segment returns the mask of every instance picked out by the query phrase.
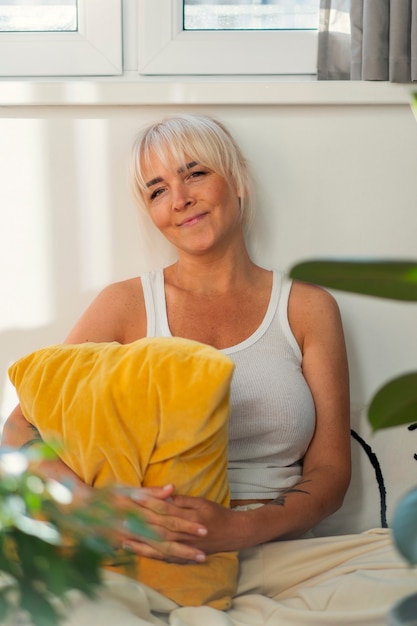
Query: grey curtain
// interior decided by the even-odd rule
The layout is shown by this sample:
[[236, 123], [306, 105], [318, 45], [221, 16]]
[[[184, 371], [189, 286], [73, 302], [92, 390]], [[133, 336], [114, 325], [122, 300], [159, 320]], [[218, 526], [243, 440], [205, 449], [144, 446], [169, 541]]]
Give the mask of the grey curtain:
[[379, 80], [403, 83], [417, 81], [417, 0], [321, 0], [320, 5], [319, 45], [318, 58], [318, 80]]

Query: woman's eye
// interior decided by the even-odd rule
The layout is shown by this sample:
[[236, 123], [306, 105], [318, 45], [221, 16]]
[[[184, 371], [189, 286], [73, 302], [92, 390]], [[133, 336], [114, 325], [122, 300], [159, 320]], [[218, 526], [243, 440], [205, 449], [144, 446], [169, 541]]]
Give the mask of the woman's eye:
[[203, 176], [207, 174], [207, 172], [202, 170], [199, 170], [192, 172], [190, 175], [191, 178], [197, 178]]
[[163, 188], [158, 188], [154, 190], [153, 190], [150, 196], [150, 199], [153, 200], [157, 198], [163, 192]]

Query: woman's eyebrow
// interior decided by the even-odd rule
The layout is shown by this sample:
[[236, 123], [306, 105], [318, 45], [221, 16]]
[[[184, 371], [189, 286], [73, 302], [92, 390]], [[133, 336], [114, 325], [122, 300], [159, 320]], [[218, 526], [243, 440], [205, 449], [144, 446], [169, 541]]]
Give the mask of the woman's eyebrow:
[[146, 183], [146, 187], [148, 188], [163, 181], [163, 178], [161, 177], [157, 177], [152, 179]]
[[184, 169], [188, 170], [193, 168], [194, 167], [198, 165], [198, 163], [197, 161], [194, 161], [187, 163], [184, 168], [181, 168], [177, 171], [180, 173], [184, 171]]
[[[187, 163], [185, 166], [178, 168], [177, 172], [180, 173], [185, 172], [183, 171], [191, 169], [199, 164], [197, 163], [199, 162], [194, 161]], [[152, 179], [145, 184], [147, 188], [164, 181], [162, 177], [159, 176]]]

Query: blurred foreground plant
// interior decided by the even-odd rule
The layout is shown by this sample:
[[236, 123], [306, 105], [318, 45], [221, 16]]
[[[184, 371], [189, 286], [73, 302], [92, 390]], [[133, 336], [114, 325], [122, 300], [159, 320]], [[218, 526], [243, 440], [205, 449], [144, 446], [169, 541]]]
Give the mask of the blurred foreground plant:
[[[55, 452], [45, 444], [24, 452], [12, 449], [0, 449], [0, 623], [30, 623], [36, 626], [57, 626], [65, 614], [66, 595], [69, 590], [78, 590], [92, 599], [102, 583], [101, 568], [105, 563], [122, 560], [128, 566], [133, 566], [128, 554], [116, 550], [112, 536], [121, 519], [121, 512], [116, 510], [110, 491], [103, 489], [94, 490], [88, 501], [76, 502], [70, 487], [56, 481], [43, 479], [36, 472], [36, 461], [56, 458]], [[130, 532], [144, 536], [153, 536], [139, 516], [130, 512], [122, 518]]]

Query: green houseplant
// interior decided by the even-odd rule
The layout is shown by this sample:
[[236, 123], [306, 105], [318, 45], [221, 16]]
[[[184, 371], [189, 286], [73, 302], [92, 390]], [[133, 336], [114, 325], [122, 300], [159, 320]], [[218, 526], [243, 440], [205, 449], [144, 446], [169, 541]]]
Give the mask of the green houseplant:
[[[120, 558], [120, 552], [116, 550], [111, 538], [123, 514], [123, 520], [131, 532], [145, 536], [152, 536], [144, 522], [133, 513], [126, 513], [115, 507], [112, 495], [104, 489], [96, 489], [87, 501], [77, 501], [74, 497], [70, 486], [41, 478], [36, 471], [36, 465], [39, 460], [56, 458], [53, 449], [45, 444], [24, 452], [8, 448], [0, 449], [0, 623], [9, 625], [57, 626], [64, 617], [68, 590], [78, 590], [93, 599], [102, 582], [102, 565], [109, 559]], [[127, 553], [122, 557], [129, 567], [129, 557]]]

